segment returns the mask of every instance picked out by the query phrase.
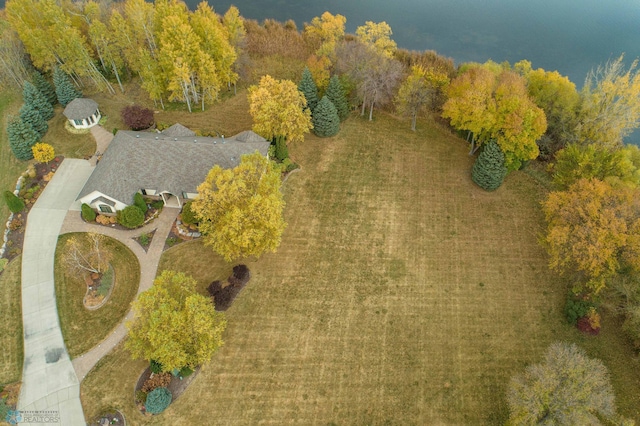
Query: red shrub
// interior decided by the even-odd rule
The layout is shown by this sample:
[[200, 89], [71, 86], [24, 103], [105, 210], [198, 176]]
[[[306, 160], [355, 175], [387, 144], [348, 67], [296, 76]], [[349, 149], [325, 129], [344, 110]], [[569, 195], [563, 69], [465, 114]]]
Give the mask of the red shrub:
[[134, 130], [142, 130], [147, 129], [153, 125], [154, 119], [153, 111], [149, 109], [136, 105], [132, 105], [130, 106], [126, 106], [121, 112], [122, 119], [126, 126]]

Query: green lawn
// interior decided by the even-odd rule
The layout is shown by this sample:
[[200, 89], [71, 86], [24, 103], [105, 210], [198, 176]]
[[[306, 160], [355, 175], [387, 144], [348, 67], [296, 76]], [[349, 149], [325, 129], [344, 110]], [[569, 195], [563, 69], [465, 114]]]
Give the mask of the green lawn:
[[[104, 359], [82, 383], [81, 394], [88, 419], [103, 407], [116, 406], [135, 424], [398, 424], [503, 424], [508, 416], [505, 393], [509, 378], [540, 357], [553, 340], [575, 341], [591, 355], [601, 358], [610, 370], [622, 413], [640, 420], [640, 369], [614, 318], [604, 317], [601, 336], [588, 338], [566, 324], [562, 314], [566, 286], [547, 269], [547, 257], [536, 240], [544, 222], [538, 203], [547, 189], [526, 173], [512, 173], [501, 188], [491, 194], [481, 190], [468, 178], [472, 162], [464, 142], [433, 125], [422, 122], [414, 134], [407, 124], [378, 113], [373, 123], [351, 116], [337, 137], [322, 140], [311, 136], [290, 151], [302, 168], [285, 182], [287, 228], [278, 252], [248, 263], [253, 277], [227, 313], [228, 323], [224, 346], [205, 367], [187, 392], [162, 415], [152, 419], [141, 416], [133, 406], [131, 390], [146, 363], [132, 360], [121, 346]], [[166, 252], [159, 269], [174, 269], [193, 274], [203, 290], [212, 279], [225, 279], [232, 268], [198, 242], [180, 245]]]
[[0, 276], [0, 385], [15, 382], [20, 380], [22, 371], [23, 355], [22, 321], [21, 300], [21, 258], [19, 255], [9, 264]]
[[68, 352], [72, 358], [79, 356], [101, 342], [122, 320], [130, 308], [131, 303], [137, 293], [140, 281], [140, 267], [137, 258], [125, 245], [107, 236], [106, 248], [112, 252], [113, 256], [111, 263], [114, 267], [116, 284], [108, 301], [101, 308], [91, 311], [86, 309], [82, 303], [86, 292], [86, 285], [83, 277], [79, 274], [69, 272], [61, 259], [63, 255], [65, 242], [73, 236], [83, 238], [84, 234], [80, 233], [60, 235], [56, 250], [55, 271], [55, 288], [58, 311], [62, 332]]

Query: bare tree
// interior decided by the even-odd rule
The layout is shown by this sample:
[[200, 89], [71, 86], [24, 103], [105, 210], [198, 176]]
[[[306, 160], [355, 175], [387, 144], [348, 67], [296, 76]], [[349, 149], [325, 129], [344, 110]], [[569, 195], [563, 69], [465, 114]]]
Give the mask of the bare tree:
[[11, 86], [18, 90], [22, 90], [22, 86], [25, 80], [29, 80], [31, 67], [29, 62], [22, 43], [15, 32], [9, 26], [8, 21], [0, 20], [0, 86], [7, 88]]
[[74, 272], [103, 273], [107, 268], [112, 257], [111, 253], [106, 247], [106, 237], [102, 234], [88, 233], [84, 235], [75, 235], [71, 237], [66, 241], [64, 249], [63, 260], [69, 269]]

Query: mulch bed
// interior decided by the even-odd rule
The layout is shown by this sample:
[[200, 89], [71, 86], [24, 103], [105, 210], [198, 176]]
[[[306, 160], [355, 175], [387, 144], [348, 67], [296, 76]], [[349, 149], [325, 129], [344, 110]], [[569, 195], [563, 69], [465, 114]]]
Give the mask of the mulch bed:
[[[24, 178], [22, 187], [20, 191], [21, 198], [31, 189], [39, 186], [38, 190], [32, 192], [28, 199], [23, 199], [25, 203], [25, 209], [20, 213], [14, 215], [15, 226], [21, 225], [9, 232], [7, 243], [7, 249], [4, 256], [10, 261], [22, 253], [24, 234], [28, 213], [48, 183], [49, 179], [45, 180], [45, 176], [51, 177], [50, 173], [55, 172], [62, 161], [64, 157], [60, 156], [56, 156], [51, 162], [45, 164], [41, 163], [35, 164], [36, 177], [32, 178]], [[7, 218], [2, 218], [1, 222], [3, 226]]]
[[121, 426], [126, 424], [124, 416], [121, 412], [115, 409], [113, 409], [104, 412], [89, 423], [89, 426], [98, 426], [117, 425], [121, 425]]
[[184, 236], [179, 233], [175, 221], [174, 222], [166, 240], [163, 250], [164, 251], [174, 246], [186, 241], [190, 241], [194, 239], [194, 238]]
[[[167, 389], [172, 393], [172, 399], [171, 403], [175, 402], [187, 388], [198, 374], [201, 367], [197, 367], [190, 376], [181, 379], [175, 376], [171, 376], [171, 381], [167, 387]], [[134, 402], [142, 413], [145, 414], [145, 409], [143, 404], [138, 404], [135, 400], [135, 393], [141, 389], [146, 381], [152, 375], [150, 367], [147, 367], [140, 376], [137, 382], [134, 392]]]
[[146, 233], [148, 237], [148, 241], [146, 245], [142, 243], [142, 239], [141, 236], [140, 236], [133, 238], [144, 250], [146, 252], [147, 252], [150, 246], [156, 231], [156, 229]]

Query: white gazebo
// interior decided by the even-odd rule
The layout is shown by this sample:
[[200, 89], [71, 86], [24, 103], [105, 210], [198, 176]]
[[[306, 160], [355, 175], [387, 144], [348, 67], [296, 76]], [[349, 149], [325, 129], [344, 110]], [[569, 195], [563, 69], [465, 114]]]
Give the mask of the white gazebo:
[[72, 126], [77, 129], [87, 129], [92, 127], [98, 123], [101, 117], [97, 102], [91, 99], [85, 98], [78, 98], [71, 101], [66, 107], [63, 112], [64, 115], [69, 121]]

